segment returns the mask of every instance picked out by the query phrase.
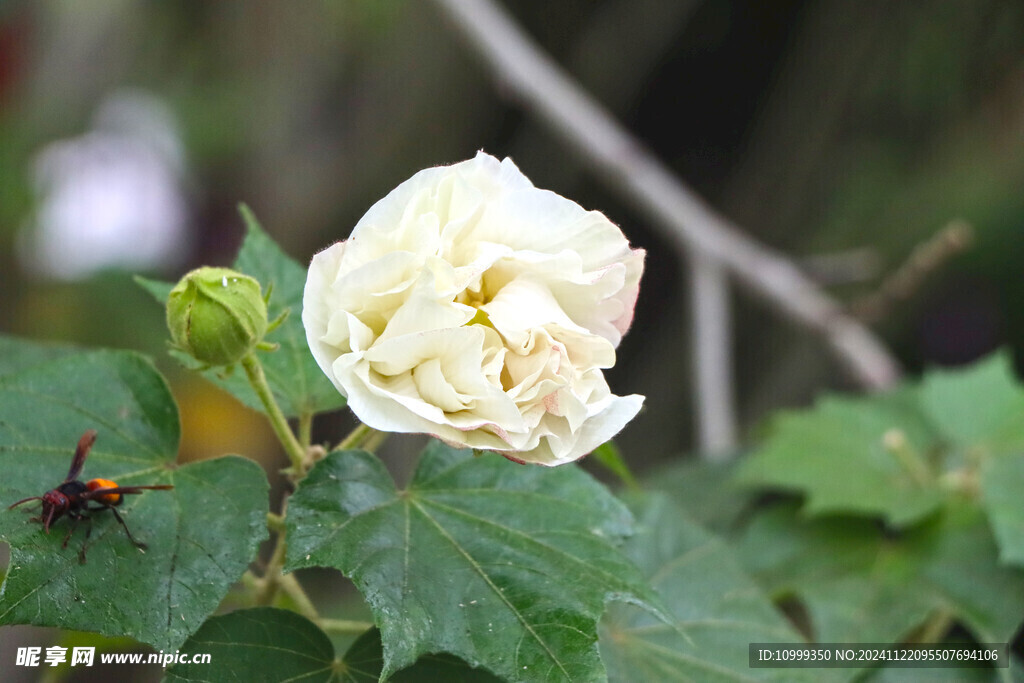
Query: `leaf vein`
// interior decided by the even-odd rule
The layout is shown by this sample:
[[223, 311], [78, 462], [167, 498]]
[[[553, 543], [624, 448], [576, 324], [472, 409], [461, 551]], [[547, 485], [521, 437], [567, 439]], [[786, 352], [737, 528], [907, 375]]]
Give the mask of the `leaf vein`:
[[534, 640], [538, 643], [549, 658], [558, 668], [566, 678], [571, 680], [571, 676], [551, 648], [535, 630], [526, 618], [511, 602], [478, 564], [474, 558], [448, 533], [446, 529], [423, 508], [417, 500], [411, 499], [410, 503], [415, 506], [418, 510], [471, 566], [499, 599], [512, 613]]

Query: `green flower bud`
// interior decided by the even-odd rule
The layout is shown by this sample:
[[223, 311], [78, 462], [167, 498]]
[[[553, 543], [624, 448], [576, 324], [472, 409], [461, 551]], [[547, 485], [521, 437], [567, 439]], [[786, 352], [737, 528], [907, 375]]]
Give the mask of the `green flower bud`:
[[259, 282], [253, 278], [226, 268], [203, 267], [186, 274], [172, 290], [167, 301], [167, 323], [174, 344], [198, 360], [210, 366], [223, 366], [238, 362], [262, 340], [268, 329], [267, 305], [262, 296]]

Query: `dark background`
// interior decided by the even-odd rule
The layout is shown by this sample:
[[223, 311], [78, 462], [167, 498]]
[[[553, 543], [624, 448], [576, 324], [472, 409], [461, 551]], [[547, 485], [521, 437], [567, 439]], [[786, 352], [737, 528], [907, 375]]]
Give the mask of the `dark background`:
[[[616, 394], [645, 393], [647, 409], [618, 438], [627, 459], [639, 470], [695, 449], [685, 263], [653, 226], [621, 202], [574, 151], [508, 100], [429, 1], [381, 0], [209, 2], [0, 0], [0, 333], [145, 351], [167, 372], [182, 411], [184, 460], [241, 452], [276, 470], [284, 461], [261, 417], [180, 370], [166, 356], [163, 311], [130, 280], [134, 271], [171, 280], [197, 264], [229, 264], [243, 235], [237, 202], [249, 203], [273, 237], [300, 262], [347, 233], [369, 206], [419, 169], [469, 158], [479, 149], [512, 158], [536, 184], [603, 211], [649, 254], [634, 327], [622, 345], [609, 381]], [[847, 304], [871, 293], [921, 245], [955, 219], [973, 225], [974, 245], [931, 270], [904, 300], [889, 304], [874, 327], [912, 374], [929, 365], [960, 365], [1003, 345], [1024, 352], [1024, 6], [1019, 0], [829, 0], [504, 0], [528, 32], [687, 183], [751, 235], [825, 278], [829, 293]], [[104, 147], [126, 130], [97, 122], [98, 112], [127, 95], [160, 108], [173, 124], [182, 165], [154, 181], [140, 171], [129, 175], [144, 182], [167, 182], [180, 202], [178, 253], [148, 266], [125, 264], [79, 274], [86, 250], [56, 243], [64, 264], [39, 268], [34, 249], [55, 196], [54, 152], [63, 151], [59, 177], [71, 189], [70, 224], [100, 233], [109, 226], [92, 193], [124, 191], [110, 165], [128, 157]], [[742, 291], [733, 291], [734, 371], [743, 438], [750, 440], [771, 410], [807, 404], [820, 391], [855, 389], [823, 343]], [[46, 643], [52, 630], [4, 629], [3, 661], [13, 661], [14, 646]], [[118, 239], [132, 247], [161, 220], [160, 212], [139, 212]], [[316, 437], [335, 439], [352, 423], [345, 412], [321, 422]], [[396, 437], [385, 446], [398, 464], [416, 446]], [[143, 207], [152, 196], [136, 186], [126, 205]]]
[[[243, 234], [235, 206], [245, 200], [278, 242], [300, 262], [346, 233], [370, 205], [420, 168], [467, 159], [479, 149], [512, 158], [534, 182], [604, 212], [649, 254], [636, 322], [609, 377], [614, 392], [647, 394], [647, 409], [619, 439], [629, 460], [643, 465], [694, 450], [685, 265], [655, 229], [622, 203], [574, 151], [508, 100], [430, 2], [386, 0], [319, 2], [235, 2], [120, 0], [103, 3], [3, 2], [0, 16], [0, 332], [30, 337], [145, 350], [170, 374], [183, 413], [183, 457], [206, 457], [229, 451], [278, 458], [257, 417], [181, 372], [165, 357], [162, 311], [130, 281], [131, 264], [71, 280], [32, 267], [28, 248], [50, 194], [33, 180], [40, 153], [55, 142], [85, 140], [103, 103], [127, 89], [157, 99], [175, 120], [185, 164], [179, 183], [187, 215], [180, 259], [142, 271], [172, 280], [191, 266], [229, 263]], [[723, 0], [530, 0], [506, 4], [527, 31], [683, 179], [756, 238], [811, 268], [824, 257], [851, 266], [852, 273], [826, 285], [844, 303], [868, 294], [921, 244], [957, 218], [973, 225], [974, 245], [931, 272], [906, 300], [890, 305], [875, 327], [912, 373], [930, 364], [959, 365], [1003, 345], [1024, 347], [1024, 3], [1007, 0], [933, 0], [914, 3]], [[853, 389], [823, 344], [741, 291], [734, 294], [736, 392], [745, 436], [774, 408], [805, 404], [822, 389]], [[344, 431], [340, 423], [321, 426], [324, 436]]]

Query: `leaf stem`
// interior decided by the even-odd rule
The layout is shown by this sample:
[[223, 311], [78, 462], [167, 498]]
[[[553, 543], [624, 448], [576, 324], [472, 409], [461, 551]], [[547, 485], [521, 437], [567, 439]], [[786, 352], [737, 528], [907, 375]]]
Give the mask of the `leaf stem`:
[[305, 472], [304, 462], [305, 450], [296, 438], [289, 425], [286, 418], [278, 405], [268, 384], [262, 366], [254, 353], [250, 352], [241, 361], [250, 383], [266, 410], [269, 420], [274, 431], [285, 450], [291, 462], [294, 480], [301, 479]]
[[351, 634], [360, 634], [374, 627], [374, 623], [364, 621], [333, 619], [324, 618], [317, 621], [317, 625], [323, 630], [329, 632]]
[[949, 631], [955, 622], [955, 614], [947, 607], [939, 607], [932, 612], [925, 623], [913, 639], [915, 643], [927, 644], [940, 643]]
[[272, 605], [280, 592], [284, 592], [293, 601], [298, 612], [312, 620], [320, 619], [317, 610], [294, 575], [282, 573], [286, 554], [286, 528], [284, 522], [287, 510], [287, 498], [282, 504], [282, 513], [278, 515], [269, 512], [267, 516], [267, 525], [275, 537], [275, 546], [262, 578], [256, 581], [255, 604], [260, 605]]
[[285, 532], [284, 516], [269, 512], [267, 514], [267, 525], [269, 530], [274, 533], [280, 534]]
[[297, 611], [304, 616], [311, 620], [316, 621], [320, 619], [318, 612], [299, 581], [294, 574], [281, 574], [278, 579], [278, 583], [281, 589], [295, 604]]
[[916, 483], [923, 487], [929, 487], [933, 482], [932, 473], [927, 464], [913, 447], [902, 430], [894, 428], [887, 431], [883, 436], [883, 445], [895, 458]]
[[591, 453], [591, 457], [620, 479], [628, 491], [637, 492], [641, 490], [639, 483], [627, 465], [618, 448], [613, 441], [608, 441], [594, 449]]
[[[255, 604], [265, 606], [273, 604], [276, 598], [284, 577], [282, 573], [286, 551], [286, 533], [284, 527], [277, 528], [273, 525], [267, 524], [274, 530], [275, 540], [272, 554], [262, 578], [259, 583], [255, 598]], [[283, 515], [277, 519], [283, 520]]]
[[307, 411], [300, 415], [298, 428], [299, 436], [299, 442], [304, 451], [308, 451], [311, 444], [312, 432], [312, 425], [314, 414]]
[[356, 449], [363, 445], [375, 434], [379, 434], [380, 432], [360, 422], [354, 429], [335, 446], [332, 450], [349, 450]]
[[387, 440], [391, 433], [377, 430], [374, 430], [364, 441], [362, 445], [363, 450], [365, 450], [371, 453], [376, 453], [377, 449]]

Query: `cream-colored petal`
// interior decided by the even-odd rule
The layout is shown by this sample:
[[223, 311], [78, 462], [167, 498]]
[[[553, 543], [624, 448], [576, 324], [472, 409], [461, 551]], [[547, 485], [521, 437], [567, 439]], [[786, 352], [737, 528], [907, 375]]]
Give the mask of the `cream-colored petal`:
[[436, 406], [446, 413], [452, 413], [464, 410], [474, 403], [473, 396], [459, 393], [446, 378], [442, 368], [441, 359], [433, 358], [418, 364], [412, 371], [412, 377], [419, 395], [425, 401]]
[[480, 153], [473, 160], [419, 172], [374, 205], [357, 224], [348, 240], [332, 246], [313, 257], [304, 293], [302, 318], [313, 357], [366, 425], [388, 431], [429, 433], [455, 445], [497, 450], [516, 460], [553, 465], [577, 459], [617, 432], [638, 410], [643, 398], [612, 396], [601, 370], [615, 363], [615, 347], [631, 321], [643, 265], [643, 251], [632, 249], [619, 229], [599, 213], [587, 211], [556, 194], [535, 188], [513, 163]]

